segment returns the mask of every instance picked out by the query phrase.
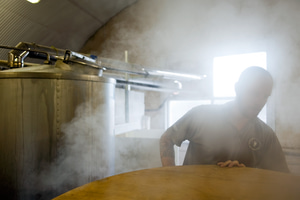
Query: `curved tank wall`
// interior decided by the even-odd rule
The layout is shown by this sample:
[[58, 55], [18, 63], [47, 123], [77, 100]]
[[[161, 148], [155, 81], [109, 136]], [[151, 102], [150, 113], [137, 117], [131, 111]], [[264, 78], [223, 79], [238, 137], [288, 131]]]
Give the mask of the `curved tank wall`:
[[0, 119], [0, 167], [1, 193], [9, 199], [48, 199], [73, 188], [91, 181], [112, 175], [114, 171], [114, 139], [113, 135], [114, 117], [114, 104], [115, 80], [94, 75], [85, 75], [56, 69], [36, 72], [24, 69], [0, 72], [0, 108], [1, 112]]

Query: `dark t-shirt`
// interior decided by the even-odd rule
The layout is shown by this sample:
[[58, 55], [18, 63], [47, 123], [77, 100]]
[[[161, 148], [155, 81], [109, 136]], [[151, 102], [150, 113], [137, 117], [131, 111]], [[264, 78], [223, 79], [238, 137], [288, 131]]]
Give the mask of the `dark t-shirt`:
[[229, 160], [237, 160], [249, 167], [267, 169], [285, 172], [289, 172], [281, 146], [273, 130], [258, 118], [251, 120], [247, 124], [242, 130], [238, 130], [229, 120], [231, 102], [223, 105], [219, 105], [199, 106], [194, 108], [185, 115], [164, 133], [172, 142], [178, 146], [180, 146], [183, 141], [188, 140], [189, 144], [183, 165], [206, 164], [215, 164]]

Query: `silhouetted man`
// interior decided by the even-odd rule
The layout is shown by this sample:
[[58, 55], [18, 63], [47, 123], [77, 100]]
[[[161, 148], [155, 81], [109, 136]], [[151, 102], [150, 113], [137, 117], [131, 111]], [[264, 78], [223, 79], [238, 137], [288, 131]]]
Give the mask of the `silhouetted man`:
[[236, 97], [234, 101], [221, 105], [204, 105], [196, 107], [191, 110], [180, 119], [163, 134], [160, 140], [160, 147], [161, 159], [163, 166], [171, 166], [175, 165], [174, 156], [174, 145], [180, 146], [183, 141], [188, 140], [189, 144], [184, 161], [183, 165], [216, 164], [222, 167], [244, 166], [285, 172], [289, 172], [283, 151], [277, 137], [272, 129], [257, 117], [271, 93], [273, 85], [273, 80], [269, 72], [259, 67], [250, 67], [242, 72], [238, 81], [235, 86]]

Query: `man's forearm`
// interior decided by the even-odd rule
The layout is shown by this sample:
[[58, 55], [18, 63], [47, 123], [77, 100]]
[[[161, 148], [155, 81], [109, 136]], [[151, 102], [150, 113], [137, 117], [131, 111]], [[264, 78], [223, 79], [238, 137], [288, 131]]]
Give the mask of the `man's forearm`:
[[175, 160], [174, 145], [168, 140], [167, 140], [165, 136], [162, 136], [160, 140], [160, 154], [161, 158], [162, 166], [175, 166]]

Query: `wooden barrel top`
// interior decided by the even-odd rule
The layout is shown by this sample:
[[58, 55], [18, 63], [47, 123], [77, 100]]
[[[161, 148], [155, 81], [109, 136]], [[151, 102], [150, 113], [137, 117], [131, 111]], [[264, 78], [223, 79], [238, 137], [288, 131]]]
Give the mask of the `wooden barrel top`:
[[196, 199], [227, 199], [234, 200], [236, 199], [251, 200], [255, 199], [272, 200], [300, 199], [300, 176], [284, 173], [266, 170], [250, 168], [223, 168], [211, 165], [194, 165], [190, 166], [163, 167], [130, 172], [113, 176], [100, 180], [95, 181], [69, 191], [55, 198], [54, 200], [85, 200], [89, 199], [118, 200], [130, 200], [135, 199], [140, 200], [149, 199], [153, 200], [160, 199], [185, 199], [189, 200]]

